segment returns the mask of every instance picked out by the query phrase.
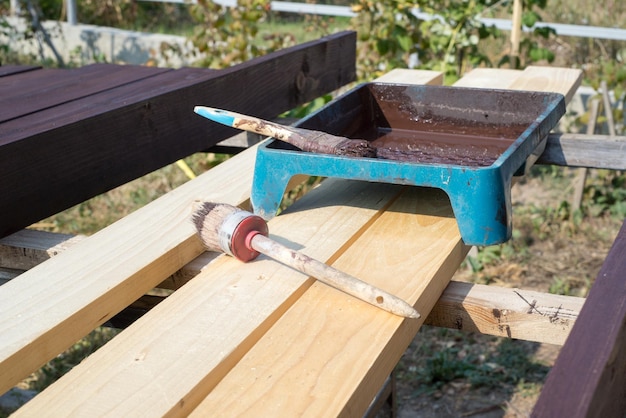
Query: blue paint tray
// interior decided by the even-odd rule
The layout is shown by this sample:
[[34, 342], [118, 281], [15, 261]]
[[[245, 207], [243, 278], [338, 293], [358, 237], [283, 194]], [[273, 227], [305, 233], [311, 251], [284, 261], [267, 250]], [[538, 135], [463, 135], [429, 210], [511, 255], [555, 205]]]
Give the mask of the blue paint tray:
[[510, 193], [512, 176], [524, 174], [544, 150], [548, 134], [565, 112], [565, 101], [561, 94], [536, 92], [378, 83], [367, 83], [358, 86], [299, 122], [297, 126], [352, 138], [367, 139], [378, 148], [379, 158], [357, 158], [304, 152], [288, 144], [272, 139], [258, 147], [251, 197], [254, 212], [266, 219], [272, 218], [277, 212], [288, 182], [292, 176], [299, 174], [440, 188], [448, 194], [464, 242], [469, 245], [491, 245], [508, 241], [512, 231], [512, 214]]

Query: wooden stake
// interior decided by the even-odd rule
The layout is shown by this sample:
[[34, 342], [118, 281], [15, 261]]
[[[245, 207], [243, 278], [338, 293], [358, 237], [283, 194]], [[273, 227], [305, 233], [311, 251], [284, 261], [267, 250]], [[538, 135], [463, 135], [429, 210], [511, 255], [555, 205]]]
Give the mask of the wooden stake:
[[[575, 180], [576, 182], [572, 204], [572, 211], [570, 217], [572, 218], [575, 210], [580, 209], [582, 201], [588, 170], [587, 168], [582, 168], [578, 173]], [[594, 135], [598, 115], [600, 102], [596, 99], [591, 100], [589, 120], [587, 126], [587, 135]]]
[[514, 0], [512, 20], [511, 39], [510, 66], [512, 68], [516, 68], [519, 61], [519, 49], [521, 36], [522, 16], [522, 4], [521, 0]]

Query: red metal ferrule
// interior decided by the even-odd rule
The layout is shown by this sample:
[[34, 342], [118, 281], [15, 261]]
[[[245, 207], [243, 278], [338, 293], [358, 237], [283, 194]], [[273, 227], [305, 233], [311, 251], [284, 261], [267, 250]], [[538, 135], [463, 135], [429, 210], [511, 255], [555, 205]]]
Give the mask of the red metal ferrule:
[[231, 238], [230, 248], [233, 256], [242, 261], [245, 262], [252, 260], [260, 254], [249, 245], [254, 235], [261, 234], [267, 236], [269, 232], [267, 224], [261, 217], [251, 214], [245, 218], [236, 226]]

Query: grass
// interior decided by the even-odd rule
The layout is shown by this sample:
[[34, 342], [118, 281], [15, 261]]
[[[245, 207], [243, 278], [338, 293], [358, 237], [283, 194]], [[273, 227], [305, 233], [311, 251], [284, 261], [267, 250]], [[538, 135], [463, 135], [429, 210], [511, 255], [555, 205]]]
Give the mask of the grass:
[[[58, 214], [43, 220], [33, 226], [38, 229], [61, 233], [90, 235], [131, 213], [191, 179], [175, 164], [171, 164], [114, 189], [109, 192], [90, 199]], [[229, 156], [220, 154], [195, 154], [183, 160], [193, 171], [197, 175], [224, 161]]]

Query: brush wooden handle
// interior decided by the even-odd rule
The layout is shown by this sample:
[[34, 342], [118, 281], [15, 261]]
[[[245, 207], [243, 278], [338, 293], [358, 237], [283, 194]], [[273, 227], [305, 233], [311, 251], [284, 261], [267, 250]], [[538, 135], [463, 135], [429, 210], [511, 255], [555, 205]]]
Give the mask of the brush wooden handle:
[[292, 250], [261, 234], [257, 234], [250, 241], [250, 245], [254, 250], [308, 275], [314, 277], [320, 281], [359, 299], [369, 303], [377, 307], [397, 315], [409, 318], [419, 318], [420, 314], [410, 305], [403, 300], [389, 293], [309, 257], [302, 253]]
[[288, 138], [295, 134], [295, 128], [292, 128], [272, 122], [251, 116], [245, 115], [230, 111], [203, 106], [197, 106], [193, 109], [197, 114], [224, 125], [263, 135], [269, 136], [279, 139], [284, 138]]
[[372, 147], [368, 141], [360, 139], [353, 139], [332, 135], [324, 132], [286, 126], [251, 116], [243, 115], [235, 112], [203, 106], [196, 106], [193, 111], [199, 115], [224, 125], [259, 134], [268, 136], [295, 146], [304, 151], [335, 155], [341, 155], [359, 157], [376, 157], [376, 149]]

